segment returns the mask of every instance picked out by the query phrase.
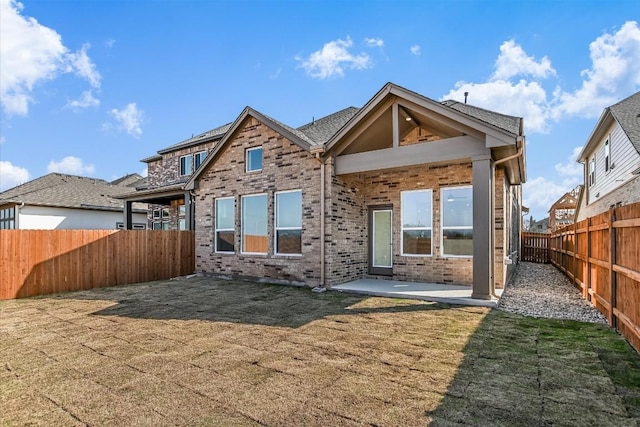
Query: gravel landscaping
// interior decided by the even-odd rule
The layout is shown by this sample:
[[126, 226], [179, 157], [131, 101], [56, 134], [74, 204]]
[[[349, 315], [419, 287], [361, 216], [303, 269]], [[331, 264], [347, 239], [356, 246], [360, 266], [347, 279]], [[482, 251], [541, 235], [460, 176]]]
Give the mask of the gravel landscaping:
[[591, 304], [583, 298], [578, 289], [558, 270], [550, 264], [540, 264], [524, 262], [518, 266], [514, 279], [505, 289], [498, 306], [500, 310], [539, 318], [568, 319], [586, 322], [607, 324], [606, 318]]

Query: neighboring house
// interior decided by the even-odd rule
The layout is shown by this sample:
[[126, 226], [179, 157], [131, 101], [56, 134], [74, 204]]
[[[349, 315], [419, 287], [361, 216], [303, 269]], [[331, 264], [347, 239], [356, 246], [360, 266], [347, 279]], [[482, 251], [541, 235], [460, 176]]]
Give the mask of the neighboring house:
[[582, 185], [578, 185], [573, 189], [562, 196], [552, 205], [549, 211], [549, 216], [548, 227], [550, 232], [554, 232], [558, 229], [575, 223], [575, 215], [578, 203], [579, 196], [583, 187]]
[[[128, 175], [110, 183], [105, 180], [57, 173], [51, 173], [0, 193], [0, 228], [5, 229], [110, 229], [125, 228], [123, 212], [123, 202], [113, 196], [134, 192], [136, 185], [145, 181], [139, 174]], [[147, 205], [135, 205], [132, 214], [132, 228], [146, 229], [146, 219]]]
[[544, 218], [544, 219], [537, 221], [533, 221], [533, 222], [529, 224], [528, 229], [529, 232], [538, 233], [549, 233], [549, 218]]
[[[491, 299], [495, 287], [503, 287], [519, 252], [521, 184], [525, 179], [523, 120], [453, 101], [437, 102], [389, 82], [362, 109], [351, 107], [294, 129], [247, 106], [233, 123], [180, 143], [144, 160], [149, 164], [149, 188], [125, 198], [128, 207], [133, 201], [160, 202], [171, 208], [186, 204], [187, 219], [193, 214], [196, 239], [196, 270], [207, 275], [329, 286], [364, 277], [378, 277], [398, 280], [473, 285], [473, 298]], [[190, 176], [179, 173], [188, 156], [207, 151], [204, 161]]]
[[604, 110], [577, 160], [584, 165], [584, 190], [580, 197], [576, 221], [580, 221], [606, 211], [612, 206], [626, 205], [640, 201], [640, 91], [633, 95], [609, 107]]

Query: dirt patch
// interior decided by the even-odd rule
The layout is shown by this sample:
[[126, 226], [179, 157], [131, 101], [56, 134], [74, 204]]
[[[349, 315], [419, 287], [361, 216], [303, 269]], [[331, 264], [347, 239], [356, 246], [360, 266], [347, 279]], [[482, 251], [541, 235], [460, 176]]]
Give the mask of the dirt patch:
[[[609, 416], [621, 426], [638, 418], [638, 357], [619, 344], [617, 335], [599, 325], [567, 326], [561, 322], [550, 326], [537, 320], [481, 308], [457, 307], [418, 301], [363, 297], [336, 293], [316, 294], [307, 289], [195, 278], [93, 290], [53, 296], [0, 302], [0, 425], [271, 425], [408, 425], [462, 423], [480, 424], [521, 423], [539, 425], [569, 421], [561, 405], [582, 405], [585, 416], [577, 421], [599, 421]], [[576, 381], [569, 386], [561, 380], [575, 374]], [[588, 400], [600, 395], [600, 403]]]

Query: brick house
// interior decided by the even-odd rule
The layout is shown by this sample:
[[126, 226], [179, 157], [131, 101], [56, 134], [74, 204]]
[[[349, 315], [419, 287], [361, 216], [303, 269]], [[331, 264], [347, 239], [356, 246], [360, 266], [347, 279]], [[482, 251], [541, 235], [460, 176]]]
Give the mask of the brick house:
[[[170, 158], [160, 155], [148, 159], [150, 183], [162, 172], [175, 178], [175, 158], [210, 147], [200, 167], [180, 183], [169, 183], [163, 187], [192, 207], [196, 244], [196, 271], [212, 275], [275, 282], [331, 286], [367, 276], [413, 281], [472, 285], [474, 298], [491, 299], [494, 287], [503, 287], [519, 252], [521, 184], [525, 179], [523, 120], [453, 101], [438, 102], [388, 82], [363, 108], [351, 107], [294, 129], [247, 106], [234, 122], [202, 137], [200, 145], [191, 140]], [[161, 186], [148, 191], [161, 198]]]

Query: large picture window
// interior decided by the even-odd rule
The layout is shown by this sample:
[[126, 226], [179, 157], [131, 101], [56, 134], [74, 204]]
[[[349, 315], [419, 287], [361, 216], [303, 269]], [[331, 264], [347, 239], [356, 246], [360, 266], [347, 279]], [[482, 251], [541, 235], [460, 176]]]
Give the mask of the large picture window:
[[242, 196], [241, 200], [242, 220], [241, 226], [242, 252], [245, 253], [266, 254], [268, 250], [267, 223], [267, 194], [258, 194], [260, 195]]
[[441, 196], [442, 239], [441, 250], [443, 256], [473, 256], [473, 212], [472, 187], [452, 187], [441, 189]]
[[215, 252], [235, 252], [235, 200], [232, 196], [228, 198], [220, 198], [215, 200]]
[[426, 256], [432, 254], [432, 190], [413, 190], [401, 192], [401, 214], [402, 220], [401, 229], [401, 239], [402, 255]]
[[302, 190], [275, 192], [275, 253], [288, 255], [293, 254], [300, 255], [302, 251]]

